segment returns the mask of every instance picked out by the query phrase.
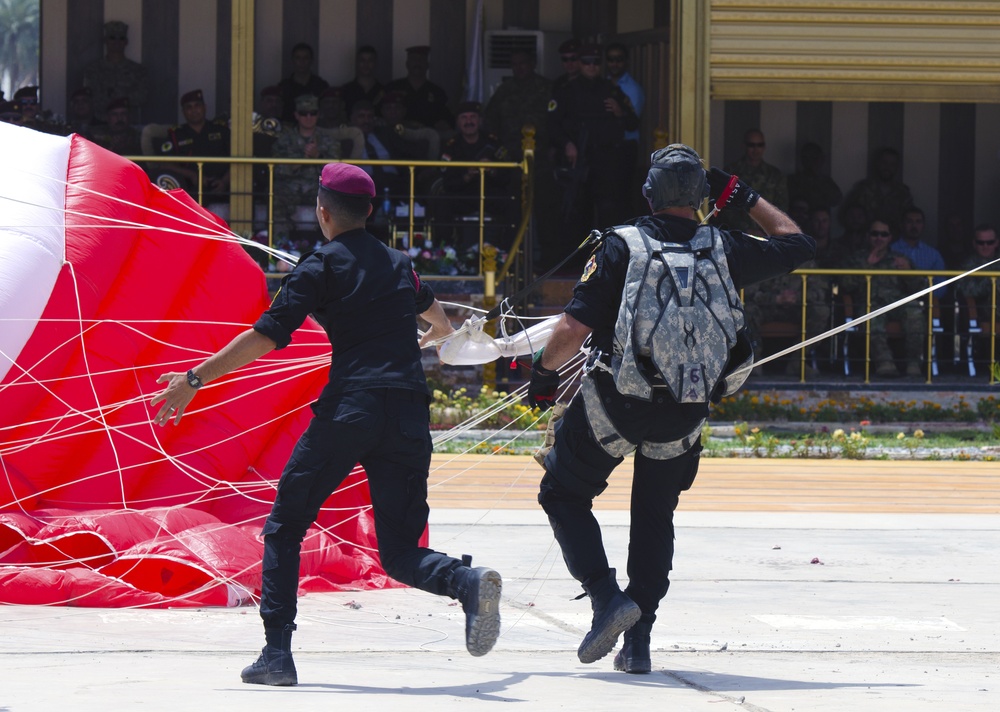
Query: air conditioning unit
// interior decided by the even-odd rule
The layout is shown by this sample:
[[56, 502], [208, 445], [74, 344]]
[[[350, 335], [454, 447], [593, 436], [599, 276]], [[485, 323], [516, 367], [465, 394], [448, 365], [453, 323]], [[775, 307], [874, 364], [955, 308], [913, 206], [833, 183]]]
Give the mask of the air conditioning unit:
[[515, 30], [489, 30], [485, 32], [484, 45], [484, 78], [485, 92], [487, 99], [504, 79], [510, 77], [510, 57], [516, 50], [534, 52], [537, 58], [536, 72], [550, 79], [554, 79], [563, 73], [558, 51], [558, 46], [571, 37], [571, 33], [530, 30]]

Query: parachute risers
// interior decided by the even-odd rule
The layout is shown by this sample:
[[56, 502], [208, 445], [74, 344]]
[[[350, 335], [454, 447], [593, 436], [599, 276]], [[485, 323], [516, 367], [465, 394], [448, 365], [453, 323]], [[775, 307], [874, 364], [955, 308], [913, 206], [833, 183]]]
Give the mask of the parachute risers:
[[488, 363], [501, 358], [511, 358], [533, 354], [546, 345], [561, 315], [556, 315], [512, 335], [503, 334], [497, 338], [492, 338], [482, 330], [487, 320], [480, 317], [471, 318], [439, 347], [439, 359], [444, 363], [451, 365], [474, 365]]
[[[253, 323], [270, 302], [263, 274], [223, 224], [181, 191], [166, 193], [153, 186], [138, 166], [77, 136], [55, 137], [0, 123], [0, 147], [11, 160], [0, 178], [4, 223], [0, 228], [0, 349], [0, 581], [0, 602], [100, 606], [189, 606], [237, 604], [259, 593], [262, 546], [258, 533], [274, 499], [275, 484], [297, 438], [312, 417], [308, 407], [326, 383], [330, 345], [322, 329], [311, 320], [296, 332], [292, 345], [202, 390], [179, 426], [155, 427], [147, 400], [162, 387], [155, 380], [164, 371], [188, 369]], [[379, 565], [368, 484], [359, 466], [330, 499], [303, 544], [301, 591], [316, 591], [393, 586]], [[26, 323], [22, 339], [8, 338]]]

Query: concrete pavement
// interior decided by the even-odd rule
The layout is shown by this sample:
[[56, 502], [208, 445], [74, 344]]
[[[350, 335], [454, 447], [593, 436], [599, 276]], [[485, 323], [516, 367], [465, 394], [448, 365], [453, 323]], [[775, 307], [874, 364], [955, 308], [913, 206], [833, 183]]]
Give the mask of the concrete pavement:
[[[253, 659], [263, 640], [254, 608], [157, 611], [24, 607], [0, 607], [4, 643], [0, 655], [0, 711], [121, 709], [318, 710], [346, 704], [369, 710], [489, 710], [506, 701], [519, 709], [716, 711], [729, 708], [775, 711], [990, 710], [1000, 706], [1000, 574], [1000, 515], [679, 512], [674, 579], [653, 631], [653, 674], [638, 677], [612, 671], [610, 657], [589, 666], [578, 663], [574, 652], [590, 622], [589, 602], [572, 600], [581, 590], [566, 572], [542, 512], [534, 510], [437, 509], [432, 514], [432, 546], [456, 555], [474, 553], [475, 564], [495, 566], [505, 577], [502, 636], [489, 656], [473, 659], [464, 650], [462, 611], [453, 601], [406, 589], [304, 596], [293, 646], [301, 684], [281, 689], [242, 685], [238, 671]], [[609, 553], [624, 583], [627, 513], [601, 510]]]

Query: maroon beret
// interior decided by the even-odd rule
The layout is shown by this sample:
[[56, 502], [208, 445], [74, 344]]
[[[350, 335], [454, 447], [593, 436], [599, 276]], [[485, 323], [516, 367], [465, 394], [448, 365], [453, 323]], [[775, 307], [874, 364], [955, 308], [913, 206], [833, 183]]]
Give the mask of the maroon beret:
[[129, 109], [129, 101], [127, 97], [118, 97], [108, 102], [105, 110], [110, 111], [121, 108]]
[[386, 92], [382, 99], [381, 104], [405, 103], [406, 96], [402, 91], [395, 90]]
[[482, 114], [482, 106], [479, 102], [473, 101], [464, 101], [459, 103], [457, 107], [456, 114], [473, 113]]
[[580, 46], [580, 42], [574, 38], [565, 41], [559, 46], [558, 50], [560, 54], [574, 54], [578, 53]]
[[26, 86], [17, 90], [14, 94], [13, 98], [15, 102], [25, 99], [34, 99], [37, 103], [37, 98], [38, 86]]
[[320, 185], [329, 190], [349, 195], [375, 197], [375, 186], [371, 177], [360, 167], [346, 163], [331, 163], [324, 166], [320, 177]]
[[203, 94], [202, 90], [198, 89], [186, 93], [181, 96], [180, 101], [181, 105], [192, 102], [204, 102]]

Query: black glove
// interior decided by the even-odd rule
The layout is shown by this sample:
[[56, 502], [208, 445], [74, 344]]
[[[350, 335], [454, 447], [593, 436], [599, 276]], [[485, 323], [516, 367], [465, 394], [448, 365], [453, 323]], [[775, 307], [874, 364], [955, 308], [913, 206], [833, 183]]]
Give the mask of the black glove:
[[541, 366], [541, 355], [534, 360], [527, 393], [527, 399], [530, 406], [545, 411], [552, 407], [556, 400], [557, 391], [560, 384], [560, 377], [558, 371], [547, 369]]
[[731, 175], [716, 167], [712, 167], [708, 175], [708, 180], [710, 188], [710, 198], [714, 201], [716, 209], [731, 208], [748, 211], [754, 207], [761, 195], [735, 175]]

